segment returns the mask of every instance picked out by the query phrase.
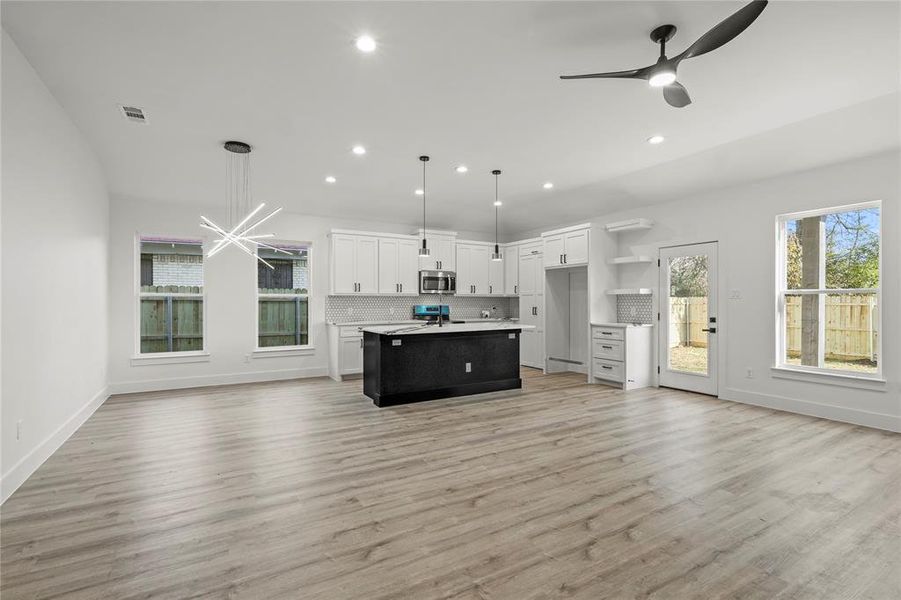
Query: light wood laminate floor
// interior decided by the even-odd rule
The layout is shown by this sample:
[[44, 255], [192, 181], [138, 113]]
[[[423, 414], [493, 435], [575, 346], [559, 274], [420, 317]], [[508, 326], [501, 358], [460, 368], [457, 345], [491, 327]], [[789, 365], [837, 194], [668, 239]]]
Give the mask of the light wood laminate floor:
[[901, 435], [662, 389], [623, 391], [585, 384], [581, 374], [541, 375], [527, 370], [524, 390], [380, 409], [360, 394], [361, 381], [340, 383], [317, 379], [113, 397], [2, 507], [2, 599], [67, 598], [433, 599], [643, 598], [888, 599], [901, 597]]

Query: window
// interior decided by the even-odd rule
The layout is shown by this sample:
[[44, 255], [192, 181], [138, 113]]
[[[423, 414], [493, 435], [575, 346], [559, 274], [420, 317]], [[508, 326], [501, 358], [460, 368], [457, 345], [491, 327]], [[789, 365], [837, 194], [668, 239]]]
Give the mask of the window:
[[290, 243], [272, 243], [280, 252], [260, 247], [258, 251], [261, 258], [271, 265], [271, 268], [259, 261], [257, 265], [257, 287], [258, 299], [257, 344], [258, 348], [279, 348], [305, 346], [309, 346], [309, 324], [310, 248], [308, 244]]
[[203, 257], [202, 242], [198, 240], [157, 237], [141, 237], [139, 241], [139, 354], [149, 354], [202, 351], [204, 347], [203, 324]]
[[881, 322], [881, 247], [880, 206], [878, 202], [782, 216], [778, 218], [777, 289], [777, 366], [812, 371], [875, 377], [880, 376]]

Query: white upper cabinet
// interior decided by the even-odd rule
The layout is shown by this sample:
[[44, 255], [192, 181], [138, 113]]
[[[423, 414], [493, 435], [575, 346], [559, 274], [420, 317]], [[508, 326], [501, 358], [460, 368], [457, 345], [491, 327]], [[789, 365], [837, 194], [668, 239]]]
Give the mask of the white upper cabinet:
[[378, 288], [380, 294], [395, 295], [401, 294], [412, 295], [418, 294], [418, 245], [416, 239], [386, 238], [378, 238]]
[[589, 261], [589, 228], [591, 227], [587, 224], [541, 234], [543, 241], [544, 268], [568, 267], [572, 266], [587, 265]]
[[498, 261], [490, 260], [490, 253], [494, 248], [489, 249], [488, 295], [501, 296], [505, 294], [504, 282], [505, 268], [505, 262], [508, 257], [502, 248], [502, 260]]
[[419, 259], [418, 255], [419, 243], [417, 239], [400, 239], [398, 246], [398, 263], [400, 290], [402, 294], [419, 295]]
[[[427, 230], [426, 234], [427, 244], [430, 251], [430, 257], [418, 257], [420, 270], [431, 270], [456, 271], [456, 239], [455, 234], [437, 233]], [[421, 247], [422, 231], [420, 229], [417, 250], [418, 256], [418, 248]]]
[[492, 292], [491, 273], [491, 263], [490, 256], [493, 246], [482, 243], [466, 243], [462, 242], [456, 244], [456, 270], [457, 278], [456, 295], [472, 295], [485, 296], [493, 293], [502, 294], [502, 270], [500, 276], [501, 280], [497, 292]]
[[343, 234], [333, 234], [331, 242], [331, 294], [378, 294], [378, 238], [370, 236]]
[[552, 236], [544, 237], [544, 261], [545, 267], [556, 267], [564, 264], [565, 245], [563, 233]]
[[502, 248], [503, 253], [504, 287], [504, 295], [517, 295], [519, 292], [519, 244], [508, 244]]

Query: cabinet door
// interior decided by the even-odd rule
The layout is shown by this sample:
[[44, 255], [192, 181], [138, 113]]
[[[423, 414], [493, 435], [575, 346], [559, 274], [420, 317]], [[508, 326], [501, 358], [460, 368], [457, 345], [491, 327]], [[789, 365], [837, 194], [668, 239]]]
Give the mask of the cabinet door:
[[473, 246], [471, 250], [470, 263], [471, 282], [474, 287], [474, 293], [478, 295], [487, 295], [489, 292], [489, 275], [490, 249], [486, 246]]
[[504, 293], [508, 295], [515, 295], [519, 293], [519, 246], [508, 246], [504, 248]]
[[564, 234], [559, 235], [544, 237], [544, 246], [543, 250], [544, 256], [544, 264], [545, 268], [558, 266], [563, 264], [563, 256], [565, 252]]
[[374, 237], [365, 237], [359, 236], [356, 241], [356, 277], [355, 279], [358, 284], [358, 293], [370, 294], [374, 294], [378, 293], [378, 239]]
[[400, 281], [399, 270], [399, 240], [388, 238], [380, 238], [378, 241], [378, 292], [381, 294], [394, 294], [399, 293], [399, 285]]
[[456, 295], [473, 295], [473, 290], [474, 280], [472, 270], [472, 255], [473, 247], [461, 244], [456, 244]]
[[537, 288], [536, 263], [541, 255], [536, 254], [534, 255], [528, 255], [520, 256], [519, 261], [519, 292], [520, 296], [534, 294]]
[[354, 337], [352, 338], [340, 338], [340, 374], [343, 375], [361, 373], [363, 369], [363, 337]]
[[504, 295], [505, 292], [504, 283], [505, 261], [507, 260], [507, 256], [503, 249], [501, 251], [503, 259], [500, 261], [489, 260], [488, 275], [488, 284], [489, 288], [488, 293], [492, 295]]
[[570, 232], [565, 235], [564, 248], [565, 264], [569, 265], [584, 264], [588, 264], [589, 240], [589, 233], [587, 229], [578, 231]]
[[418, 271], [418, 257], [419, 243], [415, 240], [398, 240], [398, 259], [397, 263], [398, 275], [398, 281], [400, 285], [400, 290], [402, 294], [417, 295], [419, 282]]
[[355, 236], [334, 235], [332, 239], [332, 253], [331, 260], [332, 290], [332, 294], [348, 294], [355, 293], [357, 281], [355, 277], [356, 265], [356, 240]]
[[437, 259], [440, 263], [440, 270], [449, 271], [456, 271], [456, 253], [455, 248], [456, 244], [454, 239], [450, 238], [437, 238], [435, 241], [435, 250], [437, 250]]

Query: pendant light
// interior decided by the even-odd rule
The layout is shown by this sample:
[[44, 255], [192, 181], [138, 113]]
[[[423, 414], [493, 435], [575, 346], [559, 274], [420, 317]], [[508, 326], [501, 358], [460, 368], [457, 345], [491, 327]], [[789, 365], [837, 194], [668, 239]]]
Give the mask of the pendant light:
[[496, 169], [491, 172], [495, 177], [495, 199], [494, 203], [495, 209], [495, 240], [494, 251], [491, 257], [491, 261], [499, 261], [504, 260], [499, 250], [498, 237], [498, 210], [501, 203], [498, 197], [498, 177], [501, 173], [501, 170]]
[[430, 257], [430, 251], [427, 246], [426, 233], [426, 164], [429, 160], [429, 156], [423, 155], [418, 158], [422, 161], [423, 169], [423, 177], [422, 192], [423, 212], [422, 243], [418, 256], [421, 257]]
[[259, 240], [274, 237], [275, 234], [250, 234], [253, 230], [283, 209], [279, 208], [251, 223], [252, 218], [265, 207], [265, 203], [261, 203], [251, 211], [251, 204], [249, 156], [252, 148], [248, 143], [237, 141], [228, 141], [222, 146], [229, 153], [226, 167], [227, 183], [226, 206], [227, 229], [219, 226], [209, 218], [201, 215], [200, 227], [212, 231], [221, 237], [217, 238], [214, 245], [207, 255], [208, 259], [229, 245], [233, 245], [272, 269], [275, 267], [258, 255], [258, 248], [263, 247], [278, 253], [291, 254], [283, 250], [265, 243]]

